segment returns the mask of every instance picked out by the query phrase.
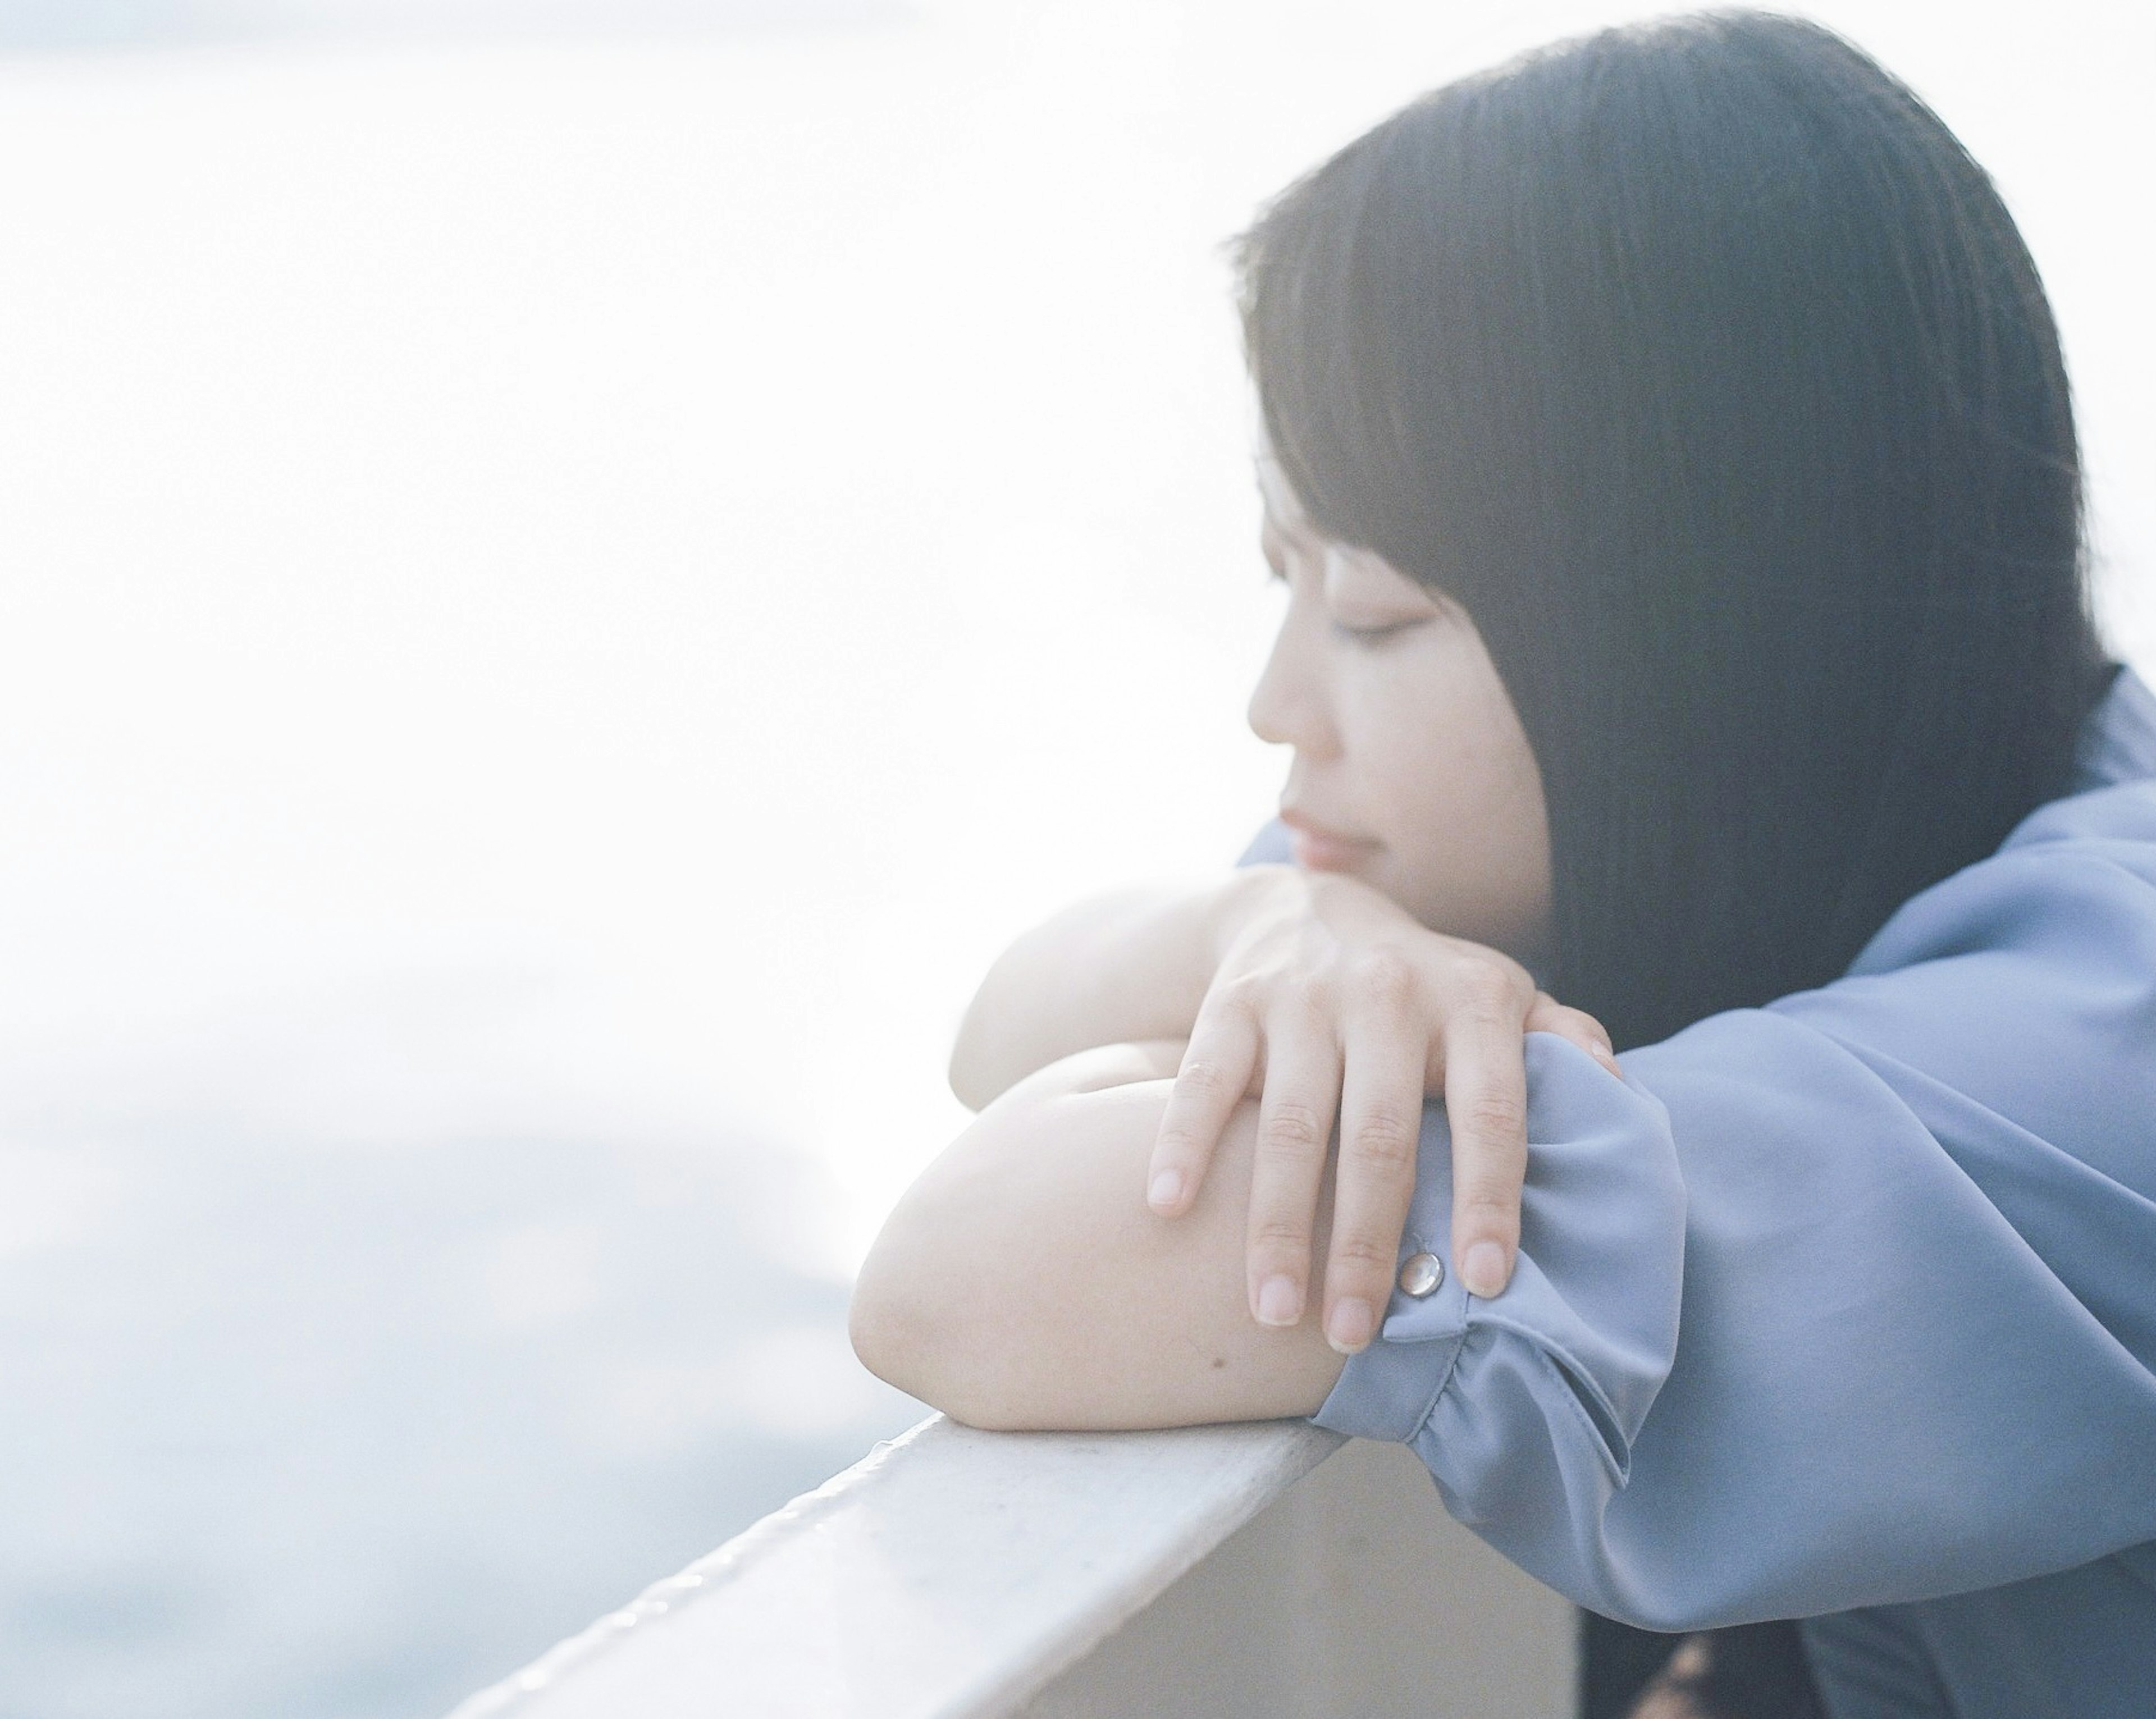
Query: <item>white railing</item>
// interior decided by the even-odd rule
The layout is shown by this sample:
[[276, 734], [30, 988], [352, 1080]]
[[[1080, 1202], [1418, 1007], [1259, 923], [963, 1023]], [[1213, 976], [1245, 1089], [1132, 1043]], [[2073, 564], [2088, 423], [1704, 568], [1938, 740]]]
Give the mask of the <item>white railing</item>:
[[983, 1434], [934, 1417], [456, 1710], [451, 1719], [1106, 1719], [1142, 1715], [1255, 1719], [1401, 1714], [1558, 1719], [1573, 1711], [1576, 1614], [1450, 1521], [1413, 1455], [1286, 1421], [1116, 1435]]

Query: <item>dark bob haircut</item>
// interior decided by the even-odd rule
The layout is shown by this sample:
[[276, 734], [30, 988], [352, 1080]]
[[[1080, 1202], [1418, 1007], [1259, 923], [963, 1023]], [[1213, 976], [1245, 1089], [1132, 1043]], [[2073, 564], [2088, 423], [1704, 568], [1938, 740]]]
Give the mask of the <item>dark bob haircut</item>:
[[2107, 676], [2085, 601], [2080, 464], [2057, 333], [2033, 263], [1989, 179], [1917, 96], [1838, 36], [1795, 18], [1742, 13], [1682, 18], [1566, 43], [1435, 91], [1363, 136], [1281, 195], [1240, 244], [1246, 347], [1271, 449], [1318, 531], [1373, 550], [1471, 614], [1517, 709], [1545, 783], [1555, 877], [1551, 988], [1603, 1019], [1620, 1046], [1655, 1040], [1715, 1010], [1756, 1004], [1834, 978], [1903, 900], [1994, 849], [2020, 818], [2070, 783], [2076, 735]]

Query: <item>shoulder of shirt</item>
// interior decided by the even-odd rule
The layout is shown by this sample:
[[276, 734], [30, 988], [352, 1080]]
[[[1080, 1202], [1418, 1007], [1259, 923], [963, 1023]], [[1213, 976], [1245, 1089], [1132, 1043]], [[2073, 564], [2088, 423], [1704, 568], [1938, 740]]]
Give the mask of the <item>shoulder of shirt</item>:
[[[1919, 893], [1896, 911], [1848, 969], [1851, 977], [1885, 972], [1930, 959], [1990, 948], [2052, 943], [2067, 920], [2087, 926], [2093, 916], [2122, 930], [2128, 922], [2156, 936], [2156, 695], [2129, 670], [2122, 670], [2085, 730], [2075, 791], [2037, 808], [2017, 826], [1996, 853]], [[2114, 957], [2131, 959], [2146, 944], [2139, 930], [2112, 946]], [[2091, 949], [2083, 937], [2067, 937], [2075, 960], [2090, 959]]]

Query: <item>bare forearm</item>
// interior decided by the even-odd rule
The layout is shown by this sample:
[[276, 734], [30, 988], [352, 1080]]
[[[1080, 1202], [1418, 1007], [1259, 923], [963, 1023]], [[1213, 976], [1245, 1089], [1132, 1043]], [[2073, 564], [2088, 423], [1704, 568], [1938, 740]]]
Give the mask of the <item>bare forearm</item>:
[[1194, 884], [1118, 891], [1080, 902], [1019, 938], [990, 969], [968, 1011], [952, 1052], [949, 1076], [953, 1091], [971, 1108], [979, 1110], [1029, 1074], [1079, 1051], [1112, 1044], [1187, 1037], [1219, 962], [1224, 916], [1263, 882], [1248, 870]]
[[1258, 1326], [1245, 1307], [1240, 1266], [1255, 1127], [1255, 1105], [1243, 1106], [1194, 1209], [1175, 1221], [1156, 1217], [1143, 1203], [1143, 1169], [1168, 1094], [1178, 1045], [1115, 1046], [1056, 1065], [994, 1104], [915, 1185], [891, 1216], [864, 1268], [855, 1291], [853, 1333], [863, 1360], [882, 1377], [963, 1420], [993, 1428], [1135, 1428], [1311, 1414], [1323, 1399], [1342, 1366], [1311, 1317], [1285, 1331]]

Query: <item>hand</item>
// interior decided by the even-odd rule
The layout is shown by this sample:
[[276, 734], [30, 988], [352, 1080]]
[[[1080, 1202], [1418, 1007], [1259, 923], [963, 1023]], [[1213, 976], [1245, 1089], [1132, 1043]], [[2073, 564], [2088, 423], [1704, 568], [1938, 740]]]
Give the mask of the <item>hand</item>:
[[1265, 1326], [1295, 1326], [1304, 1316], [1314, 1227], [1336, 1115], [1341, 1121], [1322, 1326], [1334, 1349], [1353, 1354], [1372, 1341], [1389, 1294], [1413, 1188], [1424, 1098], [1442, 1095], [1451, 1121], [1454, 1178], [1452, 1256], [1470, 1292], [1487, 1299], [1509, 1282], [1517, 1251], [1527, 1152], [1523, 1034], [1555, 1032], [1619, 1073], [1607, 1034], [1594, 1018], [1539, 993], [1524, 967], [1497, 951], [1430, 931], [1379, 891], [1342, 875], [1260, 867], [1223, 931], [1220, 960], [1193, 1029], [1148, 1166], [1148, 1204], [1171, 1218], [1190, 1209], [1220, 1135], [1239, 1101], [1255, 1090], [1262, 1096], [1246, 1239], [1247, 1292], [1252, 1315]]

